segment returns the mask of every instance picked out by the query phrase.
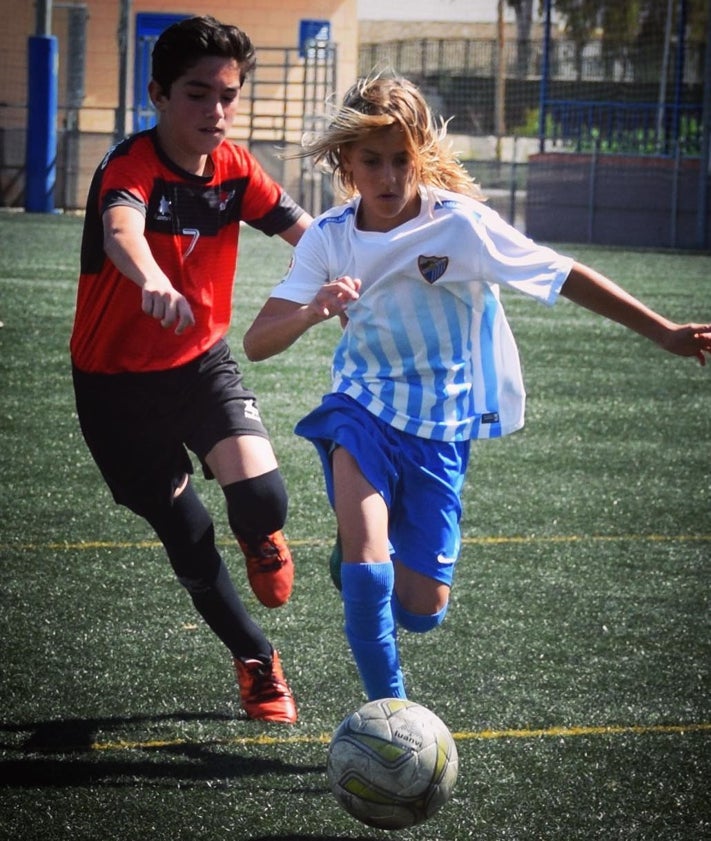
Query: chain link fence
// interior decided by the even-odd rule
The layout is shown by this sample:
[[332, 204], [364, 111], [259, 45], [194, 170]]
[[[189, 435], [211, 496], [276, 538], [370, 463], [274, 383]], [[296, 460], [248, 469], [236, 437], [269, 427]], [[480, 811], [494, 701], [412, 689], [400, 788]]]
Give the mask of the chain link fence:
[[[662, 188], [666, 219], [660, 244], [686, 245], [690, 222], [678, 215], [690, 179], [697, 173], [693, 193], [701, 196], [705, 44], [691, 40], [646, 44], [643, 48], [618, 43], [613, 51], [600, 37], [581, 44], [557, 36], [547, 44], [541, 38], [527, 41], [461, 38], [424, 38], [360, 44], [358, 73], [394, 70], [414, 80], [422, 89], [436, 113], [446, 119], [453, 144], [498, 211], [519, 228], [551, 238], [560, 227], [558, 215], [546, 210], [540, 168], [536, 180], [539, 198], [529, 195], [531, 166], [553, 165], [552, 153], [575, 154], [576, 191], [595, 183], [602, 170], [598, 160], [603, 156], [615, 157], [620, 168], [626, 156], [651, 162], [634, 170], [651, 191]], [[321, 41], [303, 57], [296, 50], [260, 48], [257, 69], [245, 88], [242, 111], [234, 129], [234, 139], [248, 146], [293, 195], [315, 214], [332, 200], [327, 180], [304, 161], [290, 159], [288, 153], [299, 144], [303, 132], [316, 128], [325, 117], [326, 104], [336, 88], [336, 44]], [[65, 209], [82, 208], [92, 170], [115, 139], [104, 132], [82, 131], [85, 61], [85, 8], [56, 5], [54, 25], [60, 38], [59, 112], [56, 204]], [[22, 207], [24, 180], [27, 103], [3, 100], [0, 104], [0, 204]], [[586, 219], [576, 227], [576, 236], [594, 242], [596, 237], [595, 204], [606, 191], [591, 189], [583, 202]], [[20, 73], [11, 55], [0, 56], [0, 74]], [[570, 185], [572, 157], [566, 170], [552, 169], [548, 177]], [[558, 219], [554, 226], [540, 226], [538, 219]], [[132, 123], [130, 104], [123, 123]]]

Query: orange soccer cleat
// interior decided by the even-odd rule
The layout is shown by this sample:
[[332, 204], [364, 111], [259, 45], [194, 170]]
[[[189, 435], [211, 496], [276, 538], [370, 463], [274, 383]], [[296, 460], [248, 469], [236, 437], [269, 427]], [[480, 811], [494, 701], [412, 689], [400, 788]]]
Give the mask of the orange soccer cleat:
[[278, 653], [274, 650], [270, 662], [259, 659], [234, 659], [235, 670], [240, 692], [240, 697], [243, 708], [250, 718], [270, 722], [295, 723], [297, 719], [297, 712], [294, 699], [283, 673]]
[[245, 556], [248, 576], [251, 588], [261, 603], [270, 608], [279, 607], [289, 599], [292, 589], [294, 577], [294, 568], [291, 555], [281, 530], [261, 539], [258, 543], [254, 544], [238, 539], [241, 548]]

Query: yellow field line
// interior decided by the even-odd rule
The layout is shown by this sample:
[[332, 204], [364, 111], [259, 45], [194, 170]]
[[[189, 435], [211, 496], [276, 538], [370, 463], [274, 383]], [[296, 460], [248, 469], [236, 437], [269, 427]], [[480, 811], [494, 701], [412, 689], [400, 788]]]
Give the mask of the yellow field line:
[[681, 734], [703, 732], [711, 732], [711, 723], [688, 723], [690, 724], [666, 725], [612, 725], [590, 726], [554, 727], [543, 729], [486, 730], [475, 732], [461, 732], [453, 734], [455, 739], [462, 740], [484, 740], [522, 738], [528, 739], [550, 737], [557, 737], [562, 738], [586, 736], [670, 734]]
[[[539, 535], [466, 537], [461, 540], [464, 545], [527, 544], [544, 543], [607, 542], [705, 542], [711, 542], [711, 534], [691, 534], [673, 535], [651, 534], [624, 534], [620, 535], [559, 535], [545, 536]], [[141, 541], [92, 541], [36, 543], [16, 544], [12, 543], [0, 544], [0, 551], [82, 551], [94, 549], [135, 549], [158, 548], [161, 544], [155, 540]], [[330, 545], [331, 539], [289, 539], [289, 544], [293, 546]], [[218, 541], [219, 545], [232, 545], [233, 540]]]
[[[513, 729], [469, 731], [453, 732], [453, 736], [456, 741], [516, 739], [567, 738], [586, 736], [652, 735], [683, 735], [693, 733], [711, 733], [711, 723], [689, 723], [673, 725], [617, 725], [554, 727], [539, 729]], [[140, 750], [152, 750], [187, 745], [245, 746], [304, 744], [328, 744], [332, 734], [324, 733], [319, 735], [287, 736], [271, 736], [262, 734], [251, 737], [239, 737], [193, 741], [186, 739], [133, 741], [96, 742], [90, 745], [90, 749], [96, 751]]]

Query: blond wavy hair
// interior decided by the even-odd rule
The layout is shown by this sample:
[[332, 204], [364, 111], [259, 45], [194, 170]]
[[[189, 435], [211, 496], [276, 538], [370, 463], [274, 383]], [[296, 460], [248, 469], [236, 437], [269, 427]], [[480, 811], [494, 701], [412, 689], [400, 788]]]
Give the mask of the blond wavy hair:
[[298, 157], [310, 157], [329, 172], [345, 197], [350, 198], [358, 192], [350, 174], [343, 167], [342, 150], [355, 142], [389, 126], [397, 125], [403, 132], [407, 148], [415, 164], [418, 182], [427, 187], [438, 187], [470, 196], [482, 200], [483, 195], [479, 187], [463, 166], [445, 138], [447, 134], [447, 123], [444, 119], [436, 120], [423, 95], [415, 84], [401, 76], [378, 73], [358, 80], [348, 91], [323, 133], [305, 134]]

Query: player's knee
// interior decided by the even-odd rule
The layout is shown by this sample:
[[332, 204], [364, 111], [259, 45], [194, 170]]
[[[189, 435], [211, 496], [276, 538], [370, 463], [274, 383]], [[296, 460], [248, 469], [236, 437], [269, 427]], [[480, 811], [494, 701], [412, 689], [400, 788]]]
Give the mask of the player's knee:
[[441, 625], [446, 615], [448, 608], [448, 602], [439, 610], [430, 614], [424, 614], [416, 613], [405, 608], [395, 594], [393, 594], [392, 604], [393, 614], [396, 621], [402, 628], [408, 631], [416, 633], [425, 633]]
[[233, 532], [238, 536], [256, 535], [261, 536], [274, 533], [282, 528], [286, 520], [288, 501], [287, 491], [279, 469], [275, 469], [263, 475], [232, 483], [223, 487], [223, 492], [226, 500], [228, 521]]

